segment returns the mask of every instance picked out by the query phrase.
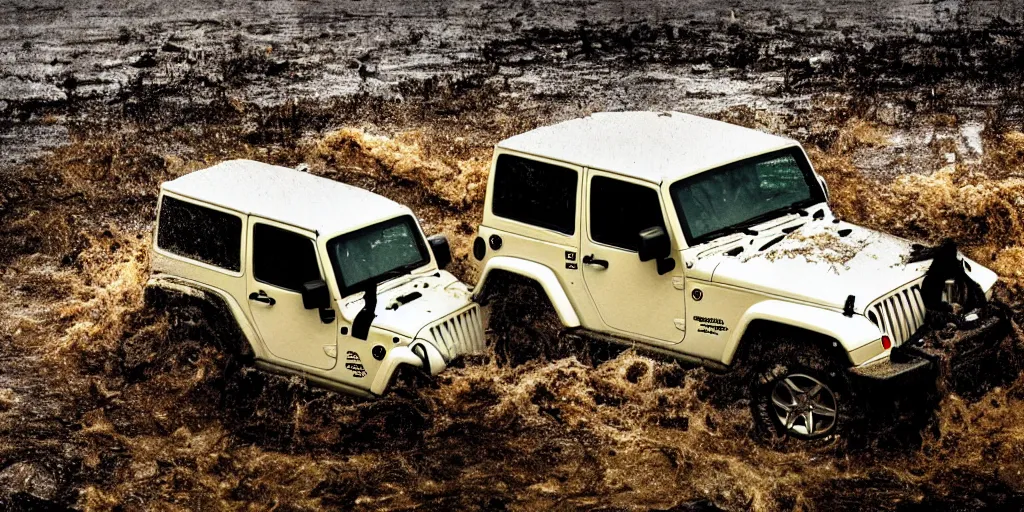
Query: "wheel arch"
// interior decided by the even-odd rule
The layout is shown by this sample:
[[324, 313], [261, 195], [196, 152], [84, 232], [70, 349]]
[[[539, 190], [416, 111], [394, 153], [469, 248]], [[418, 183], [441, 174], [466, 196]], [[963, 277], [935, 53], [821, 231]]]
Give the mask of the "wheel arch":
[[730, 364], [745, 344], [752, 342], [758, 333], [775, 330], [801, 332], [812, 334], [811, 338], [819, 340], [830, 355], [836, 357], [846, 365], [850, 366], [863, 363], [852, 356], [855, 350], [880, 339], [881, 333], [875, 325], [861, 315], [846, 316], [841, 313], [817, 307], [774, 300], [768, 300], [756, 304], [746, 311], [739, 321], [734, 333], [724, 350], [722, 359], [725, 364]]
[[553, 270], [548, 267], [538, 263], [524, 259], [506, 256], [494, 256], [487, 261], [476, 286], [473, 291], [474, 300], [486, 299], [488, 290], [487, 286], [489, 281], [492, 277], [504, 272], [520, 276], [536, 282], [547, 297], [563, 325], [568, 328], [579, 327], [581, 323], [577, 314], [565, 291]]
[[145, 285], [145, 296], [147, 301], [154, 301], [154, 294], [158, 292], [166, 294], [183, 296], [191, 299], [205, 302], [213, 307], [225, 310], [227, 319], [238, 332], [248, 345], [249, 350], [256, 359], [265, 359], [266, 349], [238, 303], [229, 293], [189, 280], [172, 276], [158, 274], [150, 278]]
[[[421, 357], [413, 350], [412, 346], [400, 346], [390, 350], [382, 364], [378, 370], [370, 387], [369, 391], [375, 395], [379, 396], [384, 394], [391, 385], [399, 369], [403, 366], [407, 366], [423, 368], [425, 363]], [[444, 369], [442, 365], [441, 369], [431, 368], [431, 371], [439, 372]], [[430, 346], [427, 344], [419, 343], [425, 347]], [[440, 358], [440, 354], [438, 352], [435, 357]]]

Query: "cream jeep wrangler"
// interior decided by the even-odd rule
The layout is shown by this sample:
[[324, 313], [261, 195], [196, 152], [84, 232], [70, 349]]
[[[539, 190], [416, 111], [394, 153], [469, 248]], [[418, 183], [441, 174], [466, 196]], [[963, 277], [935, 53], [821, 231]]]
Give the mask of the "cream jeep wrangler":
[[274, 372], [301, 375], [314, 384], [356, 395], [383, 394], [396, 370], [403, 364], [421, 368], [432, 375], [442, 371], [454, 356], [484, 349], [482, 318], [477, 305], [469, 301], [469, 289], [443, 269], [450, 261], [448, 242], [443, 236], [425, 238], [409, 209], [370, 192], [298, 171], [251, 161], [235, 160], [186, 175], [161, 185], [152, 256], [152, 275], [147, 286], [213, 302], [236, 323], [258, 367]]
[[764, 432], [783, 437], [818, 438], [838, 433], [854, 409], [851, 386], [862, 380], [895, 388], [897, 376], [919, 373], [931, 365], [924, 350], [911, 350], [931, 318], [964, 326], [983, 321], [996, 274], [959, 254], [951, 243], [932, 249], [838, 220], [829, 209], [827, 188], [796, 141], [682, 113], [624, 112], [598, 114], [529, 131], [497, 143], [489, 180], [483, 218], [473, 250], [482, 272], [473, 296], [486, 303], [497, 277], [514, 274], [533, 281], [549, 300], [564, 327], [578, 330], [585, 338], [618, 342], [720, 369], [742, 367], [749, 379], [755, 419]]

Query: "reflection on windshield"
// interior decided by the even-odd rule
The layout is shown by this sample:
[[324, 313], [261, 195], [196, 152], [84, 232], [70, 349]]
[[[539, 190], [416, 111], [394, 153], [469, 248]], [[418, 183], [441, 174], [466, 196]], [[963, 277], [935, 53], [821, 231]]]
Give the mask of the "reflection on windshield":
[[688, 242], [692, 245], [704, 242], [734, 227], [741, 227], [772, 212], [796, 206], [808, 206], [824, 200], [823, 194], [802, 152], [797, 147], [762, 155], [699, 174], [673, 184], [670, 189]]
[[429, 262], [429, 256], [413, 218], [409, 216], [403, 216], [385, 221], [335, 238], [329, 241], [327, 246], [342, 294], [347, 295], [357, 290], [364, 284], [374, 281], [384, 281], [392, 271], [411, 270]]

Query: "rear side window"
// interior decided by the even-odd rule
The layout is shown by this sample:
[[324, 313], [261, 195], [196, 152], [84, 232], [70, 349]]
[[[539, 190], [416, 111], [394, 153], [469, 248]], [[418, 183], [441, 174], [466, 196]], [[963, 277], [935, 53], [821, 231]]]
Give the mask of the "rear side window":
[[492, 212], [498, 216], [570, 235], [575, 233], [576, 192], [579, 173], [572, 169], [509, 155], [500, 155], [496, 163], [492, 203]]
[[253, 275], [256, 280], [270, 285], [289, 290], [301, 292], [303, 283], [321, 279], [313, 241], [305, 236], [289, 231], [264, 224], [256, 224], [253, 228]]
[[158, 247], [172, 253], [231, 271], [240, 271], [240, 262], [242, 227], [242, 219], [237, 216], [167, 196], [163, 196], [158, 223]]
[[658, 195], [654, 189], [602, 176], [596, 176], [591, 179], [589, 218], [591, 239], [596, 242], [631, 251], [637, 251], [640, 231], [653, 227], [665, 228]]

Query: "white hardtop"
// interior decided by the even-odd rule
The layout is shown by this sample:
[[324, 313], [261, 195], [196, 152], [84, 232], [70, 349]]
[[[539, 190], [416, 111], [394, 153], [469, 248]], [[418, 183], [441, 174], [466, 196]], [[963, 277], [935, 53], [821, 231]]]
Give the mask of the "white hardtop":
[[496, 147], [590, 168], [607, 171], [655, 183], [680, 179], [716, 167], [775, 150], [798, 145], [796, 141], [728, 123], [677, 112], [604, 112], [535, 129], [499, 142]]
[[193, 172], [162, 184], [162, 190], [245, 214], [253, 215], [328, 235], [348, 231], [403, 214], [412, 214], [407, 207], [366, 190], [292, 169], [249, 160], [230, 160], [205, 169]]

